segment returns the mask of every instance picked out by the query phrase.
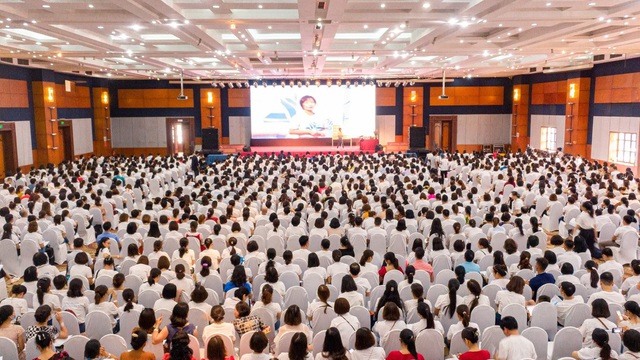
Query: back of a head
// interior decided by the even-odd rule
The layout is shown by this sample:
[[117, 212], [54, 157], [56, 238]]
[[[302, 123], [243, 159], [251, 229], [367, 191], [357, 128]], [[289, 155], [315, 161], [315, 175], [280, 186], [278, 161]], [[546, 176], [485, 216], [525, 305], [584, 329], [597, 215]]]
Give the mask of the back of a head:
[[517, 321], [514, 317], [510, 316], [506, 316], [501, 319], [500, 324], [500, 328], [503, 330], [513, 331], [518, 329], [518, 325]]
[[143, 348], [147, 341], [147, 334], [144, 330], [140, 329], [137, 329], [132, 332], [131, 339], [131, 345], [134, 350], [138, 350], [142, 348]]

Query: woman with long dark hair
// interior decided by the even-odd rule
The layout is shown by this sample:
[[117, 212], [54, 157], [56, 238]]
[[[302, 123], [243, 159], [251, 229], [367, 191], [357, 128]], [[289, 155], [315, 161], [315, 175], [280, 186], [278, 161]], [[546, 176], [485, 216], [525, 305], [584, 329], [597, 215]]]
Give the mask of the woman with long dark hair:
[[580, 236], [584, 238], [587, 244], [588, 249], [591, 251], [591, 256], [597, 259], [601, 258], [601, 253], [600, 249], [596, 247], [596, 220], [594, 214], [593, 204], [588, 201], [582, 202], [581, 213], [576, 218], [576, 225], [573, 234], [576, 236]]
[[588, 347], [584, 347], [578, 351], [574, 351], [572, 354], [572, 358], [579, 360], [589, 360], [594, 359], [609, 360], [618, 358], [617, 353], [613, 351], [609, 343], [609, 332], [603, 329], [597, 328], [592, 331], [591, 337], [593, 344]]
[[337, 328], [331, 327], [327, 329], [321, 352], [316, 356], [315, 360], [346, 360], [350, 358], [346, 356], [348, 352], [343, 344], [340, 333]]
[[400, 340], [401, 350], [395, 350], [390, 352], [386, 359], [387, 360], [408, 360], [412, 359], [419, 360], [424, 360], [423, 355], [417, 353], [414, 334], [411, 330], [405, 329], [400, 332]]
[[169, 353], [165, 353], [163, 360], [197, 360], [193, 355], [193, 351], [189, 346], [190, 339], [188, 335], [185, 331], [177, 331], [170, 341], [170, 349]]
[[405, 273], [398, 262], [398, 260], [393, 252], [387, 252], [384, 256], [384, 262], [382, 268], [378, 272], [380, 279], [380, 283], [382, 284], [385, 274], [389, 271], [394, 270], [398, 270], [402, 273]]
[[434, 306], [435, 310], [434, 311], [435, 315], [441, 317], [442, 317], [445, 313], [447, 317], [452, 318], [455, 313], [457, 305], [461, 304], [463, 302], [463, 298], [459, 295], [457, 293], [460, 287], [460, 283], [459, 280], [454, 278], [449, 280], [448, 285], [448, 293], [438, 297]]

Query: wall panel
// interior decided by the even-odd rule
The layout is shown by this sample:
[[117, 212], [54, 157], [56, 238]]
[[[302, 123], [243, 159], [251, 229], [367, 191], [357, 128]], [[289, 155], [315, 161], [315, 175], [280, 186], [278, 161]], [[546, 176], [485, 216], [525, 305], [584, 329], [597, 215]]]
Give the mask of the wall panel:
[[166, 131], [166, 117], [147, 117], [129, 118], [120, 117], [111, 119], [112, 133], [112, 148], [162, 148], [167, 146]]
[[469, 114], [467, 115], [457, 115], [458, 122], [457, 129], [457, 145], [507, 144], [511, 143], [511, 114]]
[[556, 141], [557, 147], [564, 147], [565, 140], [565, 116], [559, 115], [531, 115], [531, 124], [530, 145], [532, 148], [539, 149], [541, 145], [541, 127], [553, 127], [557, 129], [557, 137]]
[[[591, 158], [604, 161], [609, 161], [609, 132], [627, 132], [634, 133], [640, 136], [640, 117], [626, 117], [594, 116], [593, 123], [593, 133], [598, 135], [592, 137]], [[636, 160], [636, 168], [639, 165]]]
[[34, 159], [33, 155], [31, 126], [30, 121], [26, 120], [27, 121], [7, 121], [14, 123], [16, 128], [16, 136], [18, 155], [18, 165], [21, 166], [30, 165], [34, 164]]
[[93, 137], [91, 136], [92, 132], [92, 118], [85, 118], [83, 119], [72, 119], [73, 132], [74, 136], [73, 138], [74, 148], [74, 155], [81, 155], [88, 154], [93, 152]]

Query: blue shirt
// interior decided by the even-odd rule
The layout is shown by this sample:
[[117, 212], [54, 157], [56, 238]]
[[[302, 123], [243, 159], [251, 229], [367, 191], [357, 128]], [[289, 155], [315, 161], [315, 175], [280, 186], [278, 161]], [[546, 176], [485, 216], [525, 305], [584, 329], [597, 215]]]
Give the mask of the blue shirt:
[[544, 285], [549, 283], [554, 284], [556, 283], [555, 279], [552, 274], [551, 274], [545, 272], [538, 274], [532, 278], [529, 282], [529, 286], [530, 286], [533, 292], [533, 299], [535, 300], [537, 297], [537, 290]]
[[[225, 293], [230, 290], [236, 288], [238, 288], [238, 286], [231, 281], [229, 281], [224, 285], [224, 289], [223, 290]], [[251, 286], [248, 282], [242, 285], [247, 288], [249, 291], [250, 294], [251, 292]]]
[[96, 238], [97, 243], [100, 244], [103, 240], [107, 238], [115, 240], [118, 244], [119, 242], [119, 240], [117, 234], [106, 231], [105, 231]]
[[465, 269], [465, 273], [476, 272], [476, 273], [480, 273], [480, 269], [479, 265], [472, 262], [464, 262], [459, 266], [461, 266]]

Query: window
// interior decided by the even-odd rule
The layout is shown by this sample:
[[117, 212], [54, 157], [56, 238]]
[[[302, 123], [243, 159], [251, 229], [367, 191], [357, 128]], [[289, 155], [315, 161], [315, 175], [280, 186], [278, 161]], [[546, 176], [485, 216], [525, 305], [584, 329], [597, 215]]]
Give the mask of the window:
[[634, 165], [636, 165], [638, 145], [636, 133], [632, 133], [610, 132], [609, 151], [609, 161], [619, 163]]
[[554, 151], [557, 147], [556, 140], [557, 142], [557, 128], [549, 127], [541, 127], [541, 137], [540, 146], [541, 150]]

